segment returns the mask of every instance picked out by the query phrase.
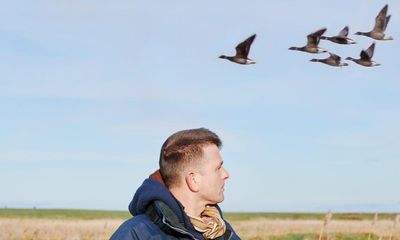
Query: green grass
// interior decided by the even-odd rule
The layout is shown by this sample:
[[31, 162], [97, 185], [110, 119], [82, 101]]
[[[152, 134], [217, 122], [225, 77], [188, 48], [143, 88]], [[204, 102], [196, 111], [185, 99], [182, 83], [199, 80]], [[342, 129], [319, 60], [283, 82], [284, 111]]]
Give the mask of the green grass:
[[28, 218], [51, 219], [102, 219], [107, 218], [126, 219], [130, 217], [130, 213], [126, 211], [113, 211], [91, 210], [75, 210], [67, 209], [69, 210], [63, 209], [20, 209], [2, 208], [0, 211], [0, 218]]
[[[60, 209], [24, 209], [0, 208], [0, 218], [43, 218], [50, 219], [102, 219], [106, 218], [127, 219], [132, 215], [127, 211], [115, 211], [93, 210], [82, 210]], [[279, 219], [291, 219], [306, 220], [317, 219], [322, 220], [326, 213], [237, 213], [229, 212], [224, 214], [224, 217], [230, 221], [241, 220], [247, 220], [256, 218]], [[371, 220], [374, 218], [374, 214], [370, 213], [350, 213], [333, 213], [333, 220]], [[396, 214], [379, 213], [379, 219], [394, 219]]]
[[[273, 236], [268, 238], [268, 240], [317, 240], [319, 239], [319, 235], [311, 233], [307, 233], [309, 234], [288, 234], [280, 236]], [[337, 234], [332, 234], [329, 238], [329, 239], [336, 240], [368, 240], [368, 234], [355, 234], [335, 233]], [[371, 236], [371, 240], [378, 240], [379, 238], [377, 235], [373, 234]], [[322, 240], [327, 240], [326, 236], [323, 236]]]
[[[231, 220], [248, 220], [254, 218], [280, 219], [308, 220], [318, 219], [320, 220], [324, 219], [326, 213], [287, 213], [281, 212], [283, 213], [224, 213], [224, 217]], [[333, 220], [372, 220], [375, 214], [373, 213], [333, 213]], [[394, 219], [397, 215], [394, 213], [378, 213], [378, 219]]]

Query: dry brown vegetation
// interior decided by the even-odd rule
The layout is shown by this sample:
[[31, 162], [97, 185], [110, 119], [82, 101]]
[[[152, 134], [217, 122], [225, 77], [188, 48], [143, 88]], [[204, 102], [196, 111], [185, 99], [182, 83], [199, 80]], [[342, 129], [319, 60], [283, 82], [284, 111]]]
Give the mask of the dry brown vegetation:
[[93, 240], [108, 239], [118, 226], [121, 224], [122, 220], [113, 219], [81, 220], [64, 220], [32, 219], [18, 219], [0, 218], [0, 240]]
[[[97, 240], [108, 239], [111, 235], [122, 222], [124, 220], [112, 219], [82, 220], [59, 220], [37, 219], [22, 219], [0, 218], [0, 240]], [[283, 235], [290, 233], [314, 233], [318, 236], [323, 221], [317, 220], [278, 220], [260, 218], [256, 219], [231, 221], [231, 224], [242, 239], [268, 239], [269, 237]], [[364, 234], [368, 235], [371, 225], [371, 221], [364, 220], [360, 221], [342, 220], [333, 220], [329, 226], [329, 232], [333, 237], [335, 233]], [[376, 222], [374, 234], [384, 239], [388, 239], [393, 225], [393, 221], [385, 220]], [[392, 240], [400, 240], [400, 226], [394, 229]]]
[[[269, 237], [283, 235], [290, 233], [314, 233], [318, 236], [323, 221], [315, 220], [283, 220], [261, 219], [256, 219], [252, 220], [231, 222], [235, 229], [243, 239], [266, 239]], [[341, 220], [335, 220], [330, 223], [328, 230], [330, 234], [340, 233], [359, 234], [368, 234], [371, 226], [371, 222], [366, 220], [361, 221]], [[394, 221], [382, 220], [377, 223], [375, 227], [375, 235], [382, 236], [380, 237], [388, 238]], [[393, 236], [400, 240], [400, 227], [394, 230]]]

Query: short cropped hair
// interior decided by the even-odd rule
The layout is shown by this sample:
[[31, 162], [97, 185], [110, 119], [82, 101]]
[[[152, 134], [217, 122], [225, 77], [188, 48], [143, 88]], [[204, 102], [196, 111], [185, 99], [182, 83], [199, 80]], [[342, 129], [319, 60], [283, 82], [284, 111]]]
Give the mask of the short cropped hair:
[[160, 158], [159, 160], [160, 172], [162, 179], [167, 187], [176, 186], [179, 182], [180, 175], [184, 169], [192, 164], [197, 164], [197, 162], [202, 156], [203, 152], [202, 148], [207, 145], [214, 144], [220, 149], [222, 147], [222, 143], [219, 137], [213, 132], [205, 128], [199, 128], [197, 129], [191, 129], [179, 131], [171, 135], [163, 144], [160, 153]]

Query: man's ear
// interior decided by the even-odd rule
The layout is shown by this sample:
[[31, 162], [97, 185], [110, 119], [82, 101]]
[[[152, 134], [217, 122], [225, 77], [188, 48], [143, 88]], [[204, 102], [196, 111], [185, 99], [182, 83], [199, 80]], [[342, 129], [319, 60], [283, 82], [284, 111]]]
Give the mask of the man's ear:
[[185, 180], [188, 187], [192, 192], [198, 192], [199, 190], [199, 184], [198, 175], [196, 173], [192, 172], [188, 172], [185, 177]]

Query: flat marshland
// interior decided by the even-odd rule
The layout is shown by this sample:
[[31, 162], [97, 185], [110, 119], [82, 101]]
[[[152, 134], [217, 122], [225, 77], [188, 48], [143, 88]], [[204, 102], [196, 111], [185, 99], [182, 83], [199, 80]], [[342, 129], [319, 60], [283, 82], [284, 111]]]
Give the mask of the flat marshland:
[[[61, 210], [23, 209], [0, 209], [0, 240], [95, 240], [108, 239], [111, 235], [124, 220], [130, 217], [129, 213], [120, 211]], [[225, 216], [233, 226], [238, 234], [243, 239], [297, 240], [318, 240], [324, 221], [325, 214], [305, 213], [226, 213]], [[378, 219], [374, 221], [374, 214], [334, 214], [332, 219], [323, 230], [322, 240], [369, 240], [400, 240], [400, 223], [395, 223], [396, 214], [378, 214]]]

